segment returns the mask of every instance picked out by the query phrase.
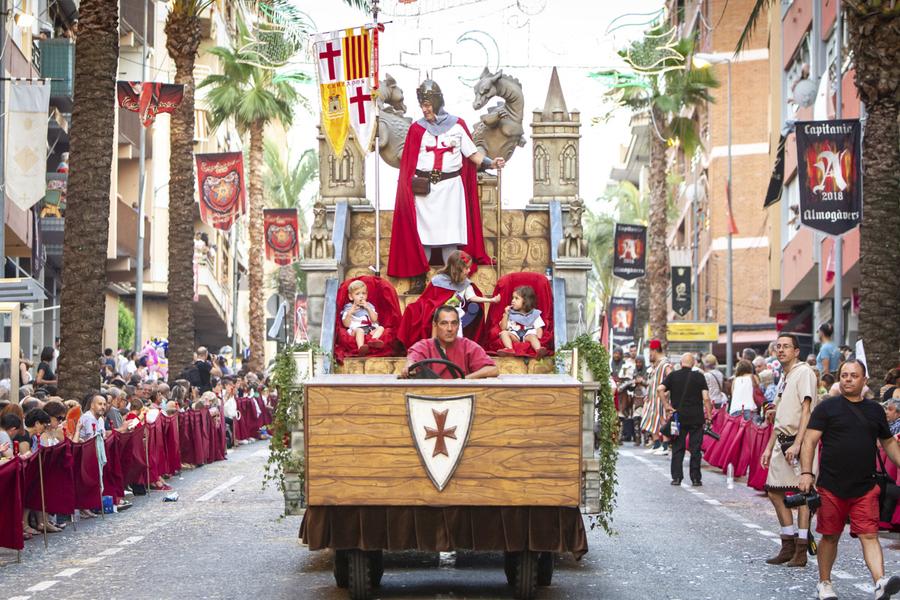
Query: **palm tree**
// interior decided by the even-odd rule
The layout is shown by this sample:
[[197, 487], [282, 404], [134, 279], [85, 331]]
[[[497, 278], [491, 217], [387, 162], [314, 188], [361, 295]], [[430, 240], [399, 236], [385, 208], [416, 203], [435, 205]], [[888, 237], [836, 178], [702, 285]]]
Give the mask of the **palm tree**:
[[666, 345], [667, 307], [667, 295], [670, 277], [668, 251], [666, 242], [668, 205], [667, 164], [667, 152], [670, 146], [681, 146], [686, 156], [692, 156], [701, 144], [698, 122], [681, 114], [683, 109], [695, 108], [706, 102], [714, 102], [709, 90], [719, 85], [710, 69], [690, 69], [689, 59], [693, 51], [693, 41], [688, 38], [673, 42], [674, 31], [664, 24], [655, 27], [646, 33], [644, 38], [633, 43], [618, 54], [632, 67], [633, 72], [625, 73], [607, 72], [593, 74], [597, 77], [617, 77], [619, 82], [609, 93], [623, 106], [635, 111], [646, 111], [650, 118], [650, 194], [648, 228], [647, 274], [650, 334]]
[[[867, 113], [865, 132], [862, 144], [865, 185], [860, 241], [860, 296], [859, 333], [864, 342], [869, 376], [879, 382], [887, 371], [896, 366], [900, 324], [896, 314], [896, 295], [893, 284], [896, 266], [900, 261], [900, 245], [884, 243], [895, 236], [900, 227], [897, 199], [900, 195], [900, 130], [897, 125], [900, 114], [900, 72], [897, 65], [897, 50], [900, 46], [900, 3], [877, 0], [844, 0], [850, 51], [853, 55], [856, 88]], [[736, 48], [738, 52], [749, 39], [758, 20], [775, 3], [771, 0], [757, 0]]]
[[184, 98], [178, 109], [171, 115], [168, 246], [168, 317], [169, 363], [171, 372], [178, 374], [193, 361], [195, 333], [192, 271], [194, 227], [194, 168], [193, 164], [194, 134], [194, 67], [202, 37], [200, 16], [213, 0], [173, 0], [165, 27], [167, 51], [176, 68], [174, 83], [184, 85]]
[[[298, 230], [302, 233], [308, 230], [304, 216], [307, 206], [300, 200], [305, 187], [318, 179], [318, 156], [316, 151], [312, 149], [305, 150], [297, 161], [282, 160], [281, 151], [273, 142], [266, 141], [264, 145], [264, 161], [266, 170], [263, 176], [266, 203], [270, 208], [293, 209], [298, 210]], [[278, 271], [277, 284], [279, 296], [292, 302], [301, 286], [305, 289], [305, 272], [300, 269], [298, 262], [290, 265], [281, 266]], [[286, 318], [286, 331], [293, 331], [293, 310], [288, 310]]]
[[79, 13], [78, 57], [74, 71], [74, 108], [72, 117], [70, 167], [63, 255], [65, 262], [62, 278], [59, 374], [59, 393], [66, 398], [81, 398], [85, 392], [99, 388], [97, 361], [101, 347], [104, 316], [104, 292], [107, 284], [106, 257], [108, 238], [109, 195], [115, 128], [116, 75], [118, 68], [118, 0], [82, 0]]
[[274, 70], [253, 64], [257, 56], [254, 52], [249, 58], [242, 50], [245, 41], [251, 37], [248, 27], [239, 16], [237, 20], [237, 36], [235, 48], [217, 47], [209, 51], [221, 60], [223, 73], [208, 76], [200, 85], [210, 88], [207, 98], [210, 114], [210, 126], [214, 129], [231, 118], [241, 134], [250, 133], [249, 167], [250, 225], [249, 283], [250, 355], [248, 365], [251, 370], [260, 370], [263, 365], [264, 348], [263, 275], [263, 177], [264, 133], [266, 126], [277, 121], [287, 128], [292, 124], [294, 105], [301, 99], [293, 85], [308, 78], [300, 74], [279, 74]]

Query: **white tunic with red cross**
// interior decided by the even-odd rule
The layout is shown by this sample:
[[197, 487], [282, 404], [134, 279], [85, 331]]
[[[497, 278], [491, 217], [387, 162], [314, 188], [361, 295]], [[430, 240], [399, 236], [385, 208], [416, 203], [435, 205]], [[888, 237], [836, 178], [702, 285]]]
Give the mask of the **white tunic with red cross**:
[[[418, 232], [422, 245], [429, 246], [464, 245], [468, 243], [466, 205], [463, 181], [461, 175], [431, 184], [431, 192], [426, 196], [416, 196], [415, 201]], [[436, 137], [426, 131], [423, 136], [416, 165], [418, 171], [430, 172], [434, 169], [447, 173], [460, 171], [465, 160], [477, 151], [473, 141], [462, 127], [457, 122], [446, 132]]]

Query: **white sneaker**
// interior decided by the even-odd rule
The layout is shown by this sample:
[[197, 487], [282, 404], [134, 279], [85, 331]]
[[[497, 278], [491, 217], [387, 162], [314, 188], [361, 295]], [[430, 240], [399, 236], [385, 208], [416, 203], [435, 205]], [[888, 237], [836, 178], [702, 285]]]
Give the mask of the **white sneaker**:
[[654, 456], [665, 456], [669, 454], [669, 451], [665, 449], [661, 448], [658, 449], [652, 452], [653, 457]]
[[644, 451], [646, 453], [654, 453], [661, 449], [661, 447], [655, 448], [651, 446], [651, 447], [646, 448]]
[[820, 581], [817, 585], [817, 596], [818, 600], [835, 600], [838, 598], [836, 594], [833, 589], [832, 582], [830, 581]]
[[900, 591], [900, 576], [892, 576], [890, 577], [884, 576], [876, 582], [874, 596], [876, 600], [887, 600]]

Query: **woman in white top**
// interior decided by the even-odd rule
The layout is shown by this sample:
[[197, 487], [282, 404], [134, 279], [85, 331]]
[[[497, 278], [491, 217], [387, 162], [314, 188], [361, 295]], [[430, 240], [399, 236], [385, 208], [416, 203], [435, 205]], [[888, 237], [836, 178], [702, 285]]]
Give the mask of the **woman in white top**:
[[737, 365], [732, 386], [732, 395], [728, 413], [732, 416], [742, 415], [744, 419], [750, 420], [757, 409], [754, 399], [754, 389], [756, 382], [752, 364], [746, 360], [740, 360]]

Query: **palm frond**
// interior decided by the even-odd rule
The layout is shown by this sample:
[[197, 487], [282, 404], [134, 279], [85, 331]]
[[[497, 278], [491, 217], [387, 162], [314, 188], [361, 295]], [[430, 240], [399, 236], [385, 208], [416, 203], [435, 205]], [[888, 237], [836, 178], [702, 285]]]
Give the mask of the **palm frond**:
[[734, 53], [736, 55], [745, 49], [748, 44], [757, 25], [764, 11], [771, 8], [776, 5], [774, 0], [756, 0], [747, 21], [737, 42]]

